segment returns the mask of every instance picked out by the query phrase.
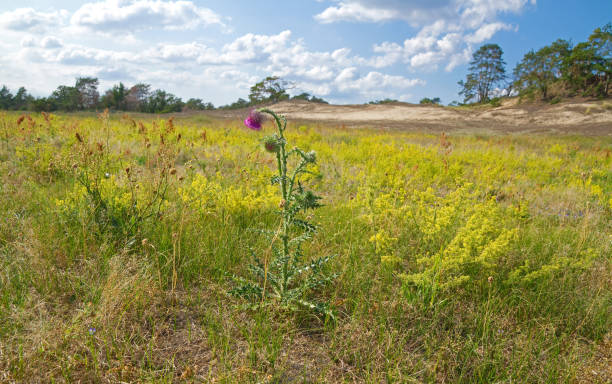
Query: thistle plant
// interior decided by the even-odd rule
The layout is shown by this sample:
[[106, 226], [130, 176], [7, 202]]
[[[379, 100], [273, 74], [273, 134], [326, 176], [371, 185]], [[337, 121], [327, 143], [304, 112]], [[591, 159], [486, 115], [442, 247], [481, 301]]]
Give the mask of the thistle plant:
[[291, 309], [305, 308], [332, 318], [333, 314], [326, 303], [308, 300], [305, 294], [330, 282], [337, 276], [323, 274], [323, 267], [333, 256], [320, 257], [305, 263], [302, 245], [313, 237], [317, 230], [317, 226], [307, 221], [306, 213], [321, 206], [320, 202], [321, 198], [311, 191], [306, 189], [300, 180], [301, 176], [314, 173], [308, 169], [316, 163], [316, 153], [312, 151], [306, 152], [296, 147], [288, 151], [285, 135], [287, 124], [286, 118], [268, 109], [252, 110], [244, 123], [248, 128], [258, 131], [262, 130], [265, 114], [272, 116], [278, 132], [263, 139], [263, 145], [266, 151], [275, 154], [277, 162], [277, 174], [271, 178], [272, 185], [279, 185], [280, 203], [280, 225], [276, 231], [262, 230], [261, 232], [270, 238], [270, 246], [262, 259], [255, 257], [255, 263], [249, 267], [255, 279], [249, 280], [238, 278], [239, 286], [230, 291], [235, 295], [247, 298], [262, 304], [266, 301], [277, 301], [281, 306]]

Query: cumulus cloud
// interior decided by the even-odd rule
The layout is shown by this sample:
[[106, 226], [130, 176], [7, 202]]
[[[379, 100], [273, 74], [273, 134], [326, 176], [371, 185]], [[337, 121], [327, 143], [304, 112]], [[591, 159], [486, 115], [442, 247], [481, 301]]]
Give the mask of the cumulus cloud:
[[193, 29], [201, 26], [216, 25], [224, 26], [221, 17], [210, 9], [198, 6], [191, 1], [130, 0], [106, 0], [104, 1], [84, 4], [71, 16], [71, 24], [78, 27], [84, 27], [92, 30], [105, 32], [110, 31], [136, 31], [154, 28], [158, 26], [170, 30], [176, 30]]
[[425, 85], [425, 81], [418, 79], [411, 79], [400, 76], [389, 75], [373, 71], [368, 73], [364, 76], [359, 76], [355, 68], [348, 68], [339, 74], [335, 81], [340, 91], [356, 91], [367, 94], [374, 90], [381, 90], [390, 88], [399, 89], [404, 89], [416, 86], [417, 85]]
[[331, 51], [318, 51], [309, 49], [302, 39], [293, 38], [291, 31], [285, 30], [275, 35], [245, 34], [220, 47], [213, 47], [200, 42], [193, 42], [177, 44], [159, 43], [147, 49], [135, 52], [130, 50], [102, 49], [63, 41], [52, 35], [41, 39], [23, 38], [20, 56], [22, 60], [48, 67], [61, 68], [64, 72], [72, 68], [75, 76], [88, 74], [99, 77], [103, 86], [105, 81], [145, 81], [170, 90], [177, 89], [198, 92], [196, 86], [203, 87], [215, 98], [214, 91], [221, 90], [245, 97], [251, 85], [268, 75], [278, 75], [295, 83], [297, 93], [304, 91], [339, 102], [353, 100], [358, 97], [396, 97], [407, 94], [408, 89], [425, 84], [422, 80], [367, 70], [362, 74], [358, 67], [368, 66], [368, 60], [353, 54], [349, 48], [342, 48]]
[[59, 48], [63, 46], [63, 44], [61, 40], [56, 37], [52, 36], [47, 36], [41, 40], [41, 47], [43, 48], [50, 49]]
[[315, 16], [316, 20], [323, 23], [330, 23], [342, 21], [377, 22], [392, 20], [402, 20], [407, 21], [416, 26], [421, 26], [433, 23], [440, 20], [456, 20], [458, 15], [466, 23], [475, 25], [480, 24], [485, 20], [505, 12], [519, 12], [528, 3], [535, 4], [535, 0], [415, 0], [408, 1], [403, 0], [339, 0], [337, 5], [328, 7], [321, 13]]
[[12, 11], [8, 11], [0, 14], [0, 28], [1, 28], [13, 31], [33, 31], [51, 29], [63, 23], [68, 16], [68, 12], [64, 10], [48, 12], [41, 12], [31, 8], [19, 8]]
[[36, 39], [32, 36], [29, 35], [22, 38], [20, 43], [21, 47], [32, 47], [36, 46]]
[[414, 24], [420, 24], [433, 21], [440, 18], [450, 17], [452, 14], [452, 6], [453, 0], [414, 0], [410, 1], [398, 0], [343, 0], [338, 2], [338, 5], [328, 7], [321, 13], [315, 16], [315, 19], [323, 23], [331, 23], [341, 21], [379, 22], [397, 19], [407, 21]]
[[328, 24], [342, 21], [365, 22], [381, 22], [395, 20], [407, 22], [418, 30], [416, 35], [405, 39], [403, 43], [385, 42], [375, 45], [373, 49], [378, 55], [368, 59], [368, 64], [377, 68], [383, 68], [401, 62], [415, 69], [436, 69], [439, 64], [446, 64], [445, 69], [449, 71], [468, 61], [474, 45], [490, 39], [498, 32], [504, 30], [512, 30], [517, 27], [496, 20], [500, 15], [506, 13], [519, 13], [530, 3], [535, 5], [535, 0], [416, 0], [412, 1], [396, 0], [340, 0], [314, 17], [320, 22]]
[[338, 7], [330, 7], [326, 9], [320, 14], [315, 16], [317, 20], [323, 23], [330, 23], [338, 21], [379, 22], [392, 19], [398, 16], [396, 11], [382, 8], [369, 8], [357, 2], [352, 2], [346, 3], [342, 2]]
[[474, 33], [470, 34], [465, 37], [465, 41], [476, 44], [481, 43], [489, 39], [496, 33], [501, 30], [511, 30], [514, 28], [510, 25], [499, 22], [495, 22], [480, 26]]

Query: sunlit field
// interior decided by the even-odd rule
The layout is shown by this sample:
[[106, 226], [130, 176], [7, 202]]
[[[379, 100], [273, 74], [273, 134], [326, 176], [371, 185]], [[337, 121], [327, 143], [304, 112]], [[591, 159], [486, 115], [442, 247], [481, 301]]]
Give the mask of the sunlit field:
[[330, 259], [318, 271], [326, 282], [304, 291], [300, 301], [316, 303], [326, 311], [235, 294], [242, 281], [258, 281], [252, 266], [271, 257], [270, 239], [262, 233], [278, 229], [282, 204], [278, 186], [270, 183], [277, 170], [277, 158], [263, 148], [263, 137], [274, 132], [270, 119], [261, 133], [247, 128], [239, 121], [216, 120], [200, 115], [173, 118], [115, 114], [67, 115], [4, 113], [0, 116], [0, 382], [115, 382], [314, 383], [320, 382], [399, 383], [608, 383], [612, 381], [612, 137], [493, 135], [437, 135], [288, 122], [287, 146], [316, 152], [317, 162], [300, 182], [322, 197], [322, 207], [303, 213], [319, 230], [303, 247], [303, 260]]

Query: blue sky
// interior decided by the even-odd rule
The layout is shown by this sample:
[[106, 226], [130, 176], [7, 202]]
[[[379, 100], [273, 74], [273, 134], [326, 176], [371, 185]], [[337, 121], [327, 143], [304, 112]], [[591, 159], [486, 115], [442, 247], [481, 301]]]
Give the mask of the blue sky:
[[47, 95], [60, 84], [72, 84], [77, 76], [97, 76], [103, 90], [120, 81], [128, 85], [145, 82], [185, 98], [195, 97], [221, 105], [246, 97], [250, 86], [267, 75], [277, 75], [294, 83], [293, 94], [305, 91], [336, 103], [361, 103], [386, 97], [415, 103], [424, 97], [440, 97], [444, 103], [459, 99], [457, 81], [464, 78], [472, 52], [484, 43], [497, 43], [504, 49], [508, 73], [529, 49], [538, 48], [560, 38], [584, 42], [595, 28], [612, 21], [612, 0], [294, 0], [181, 0], [83, 0], [79, 1], [21, 0], [0, 2], [0, 48], [4, 53], [0, 59], [0, 82], [14, 90], [22, 85], [35, 95]]

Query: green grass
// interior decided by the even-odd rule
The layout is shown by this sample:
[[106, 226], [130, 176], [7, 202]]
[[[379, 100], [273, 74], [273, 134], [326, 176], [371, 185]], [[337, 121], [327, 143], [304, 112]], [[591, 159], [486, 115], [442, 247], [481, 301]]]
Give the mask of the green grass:
[[[53, 116], [48, 120], [37, 114], [17, 125], [17, 114], [0, 115], [0, 292], [0, 382], [117, 382], [312, 383], [316, 382], [411, 383], [604, 383], [611, 382], [612, 336], [612, 180], [611, 139], [607, 137], [449, 135], [450, 148], [442, 145], [438, 135], [289, 125], [289, 144], [318, 151], [320, 173], [306, 182], [323, 197], [324, 206], [311, 218], [320, 225], [320, 232], [305, 250], [309, 257], [337, 255], [327, 269], [340, 275], [333, 283], [313, 293], [311, 298], [329, 302], [337, 315], [335, 324], [307, 311], [288, 311], [272, 302], [262, 307], [227, 294], [234, 285], [232, 275], [246, 277], [253, 253], [262, 257], [269, 245], [253, 228], [277, 228], [279, 200], [266, 189], [275, 161], [260, 146], [261, 135], [240, 126], [239, 122], [186, 117], [172, 123], [142, 115], [131, 117], [145, 126], [145, 132], [121, 116], [112, 116], [108, 124], [92, 116], [74, 115]], [[143, 205], [155, 190], [157, 178], [170, 172], [165, 202], [159, 214], [143, 219], [133, 232], [121, 229], [126, 219], [127, 166], [138, 184], [138, 202]], [[114, 207], [98, 218], [88, 196], [76, 194], [79, 170], [109, 172], [113, 183], [102, 197]], [[485, 262], [477, 256], [505, 230], [517, 232], [512, 241], [503, 245]], [[184, 197], [201, 175], [209, 182], [198, 204], [185, 202]], [[481, 224], [496, 218], [480, 235], [466, 229], [470, 218]], [[465, 259], [449, 248], [456, 244], [477, 244]], [[403, 277], [431, 271], [437, 279], [410, 282]], [[95, 154], [97, 144], [109, 141], [109, 156]], [[438, 271], [431, 261], [437, 256], [446, 265]], [[380, 232], [392, 239], [385, 243], [374, 238]], [[491, 208], [476, 208], [492, 200]]]

